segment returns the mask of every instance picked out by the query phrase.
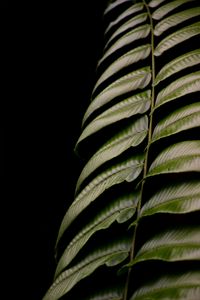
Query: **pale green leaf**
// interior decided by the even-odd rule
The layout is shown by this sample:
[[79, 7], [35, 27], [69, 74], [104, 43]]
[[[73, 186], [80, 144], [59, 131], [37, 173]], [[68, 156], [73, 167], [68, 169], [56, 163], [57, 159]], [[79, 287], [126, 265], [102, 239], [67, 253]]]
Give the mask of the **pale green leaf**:
[[130, 65], [146, 58], [150, 55], [151, 49], [150, 43], [146, 45], [140, 46], [136, 48], [133, 49], [117, 59], [109, 66], [101, 76], [97, 82], [93, 90], [93, 93], [100, 84], [114, 74], [120, 70]]
[[183, 4], [188, 3], [194, 1], [192, 0], [174, 0], [176, 1], [172, 1], [160, 7], [156, 10], [153, 12], [152, 17], [153, 19], [158, 20], [162, 19], [162, 18], [170, 12], [177, 8]]
[[132, 266], [137, 263], [144, 261], [151, 260], [176, 261], [200, 260], [200, 226], [195, 228], [189, 228], [169, 230], [155, 236], [146, 242], [139, 250], [135, 258], [126, 266]]
[[189, 19], [200, 15], [200, 7], [196, 7], [194, 8], [188, 9], [177, 13], [166, 18], [161, 21], [157, 24], [156, 25], [154, 29], [154, 34], [155, 36], [159, 36], [164, 32], [170, 28], [179, 24]]
[[115, 166], [105, 171], [99, 175], [94, 179], [79, 193], [70, 207], [66, 213], [62, 222], [59, 232], [57, 242], [59, 241], [64, 232], [79, 214], [92, 202], [96, 199], [107, 189], [115, 185], [125, 181], [129, 182], [134, 180], [138, 177], [141, 172], [143, 167], [144, 155], [139, 155]]
[[78, 141], [76, 146], [84, 139], [94, 133], [107, 126], [123, 119], [129, 118], [130, 117], [134, 115], [141, 114], [145, 113], [150, 107], [151, 99], [151, 92], [152, 91], [148, 90], [147, 91], [137, 94], [126, 99], [116, 104], [98, 116], [90, 123], [89, 123], [83, 131]]
[[105, 264], [106, 264], [106, 266], [110, 267], [115, 266], [119, 264], [125, 260], [128, 256], [129, 253], [127, 252], [123, 252], [121, 253], [115, 254], [108, 259]]
[[151, 0], [148, 5], [150, 7], [154, 7], [152, 8], [156, 7], [165, 1], [167, 0]]
[[130, 31], [121, 37], [109, 48], [108, 48], [101, 59], [100, 61], [99, 59], [98, 65], [100, 65], [105, 58], [114, 53], [117, 50], [122, 48], [120, 47], [123, 47], [130, 44], [131, 43], [138, 40], [139, 39], [145, 38], [149, 35], [150, 31], [150, 26], [149, 24], [145, 24], [145, 25], [140, 26]]
[[105, 46], [105, 49], [111, 41], [120, 34], [124, 32], [129, 29], [133, 29], [136, 25], [138, 25], [142, 23], [147, 20], [148, 14], [146, 12], [135, 16], [129, 20], [127, 21], [119, 27], [116, 30], [111, 36]]
[[189, 67], [191, 67], [200, 63], [200, 49], [196, 49], [196, 50], [186, 53], [174, 59], [165, 65], [158, 73], [153, 84], [156, 85], [161, 81], [180, 71], [185, 69]]
[[76, 235], [68, 245], [61, 257], [58, 263], [55, 275], [56, 277], [62, 270], [68, 266], [68, 265], [86, 243], [97, 231], [105, 229], [109, 227], [115, 221], [122, 223], [127, 221], [131, 217], [132, 217], [135, 212], [139, 197], [138, 193], [125, 196], [113, 201], [102, 211], [88, 224]]
[[156, 47], [154, 53], [155, 56], [160, 56], [164, 52], [175, 46], [180, 43], [191, 38], [196, 35], [200, 34], [200, 22], [197, 22], [193, 24], [180, 29], [173, 33], [169, 35], [160, 42]]
[[200, 210], [200, 181], [190, 181], [192, 182], [187, 182], [170, 185], [163, 188], [154, 194], [143, 206], [140, 212], [140, 217], [145, 216], [152, 215], [158, 213], [173, 213], [180, 214], [187, 213]]
[[147, 177], [152, 176], [160, 174], [176, 173], [185, 172], [200, 172], [200, 139], [195, 141], [188, 141], [180, 142], [169, 147], [161, 152], [154, 161], [151, 165]]
[[[118, 263], [119, 263], [127, 257], [130, 249], [131, 241], [127, 239], [116, 243], [95, 251], [84, 259], [79, 263], [71, 268], [64, 271], [56, 278], [52, 285], [47, 292], [43, 299], [44, 300], [56, 300], [58, 299], [70, 291], [78, 282], [91, 274], [99, 267], [112, 261]], [[119, 256], [121, 259], [120, 261]]]
[[155, 108], [156, 108], [163, 104], [177, 99], [190, 93], [200, 91], [200, 71], [196, 71], [198, 72], [191, 73], [180, 78], [176, 80], [170, 84], [165, 88], [159, 92], [156, 99]]
[[162, 300], [191, 300], [199, 300], [200, 296], [200, 271], [192, 271], [194, 272], [189, 272], [176, 275], [169, 275], [160, 277], [157, 281], [149, 283], [143, 286], [136, 291], [130, 299], [131, 300]]
[[159, 122], [155, 128], [153, 132], [152, 138], [152, 142], [156, 141], [160, 139], [192, 128], [199, 127], [200, 127], [200, 102], [197, 102], [178, 109], [170, 114]]
[[143, 141], [147, 134], [148, 128], [148, 116], [143, 116], [132, 124], [116, 135], [99, 149], [91, 158], [86, 165], [81, 173], [77, 182], [77, 190], [85, 179], [87, 177], [96, 169], [101, 165], [107, 161], [119, 155], [129, 148], [134, 147], [138, 145]]
[[109, 4], [106, 9], [105, 8], [104, 14], [106, 14], [112, 10], [113, 9], [122, 4], [127, 2], [131, 2], [133, 0], [116, 0], [116, 1], [109, 3]]
[[108, 103], [116, 97], [124, 94], [125, 93], [139, 89], [142, 89], [146, 87], [149, 83], [151, 79], [151, 72], [150, 67], [145, 67], [138, 70], [136, 70], [126, 75], [125, 75], [111, 84], [107, 87], [98, 95], [96, 97], [91, 103], [88, 108], [85, 114], [83, 120], [83, 124], [89, 116], [96, 110]]
[[125, 18], [129, 17], [128, 16], [133, 14], [142, 10], [144, 6], [143, 3], [137, 3], [133, 5], [121, 13], [114, 21], [110, 22], [110, 23], [106, 29], [105, 32], [105, 34], [114, 26], [116, 25]]

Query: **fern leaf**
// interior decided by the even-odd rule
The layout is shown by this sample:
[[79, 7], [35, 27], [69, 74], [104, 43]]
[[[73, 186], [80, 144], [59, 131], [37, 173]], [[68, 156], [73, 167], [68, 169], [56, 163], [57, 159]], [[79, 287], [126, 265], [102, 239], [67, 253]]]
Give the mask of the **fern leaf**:
[[143, 13], [138, 15], [137, 15], [132, 18], [131, 19], [127, 21], [118, 28], [112, 35], [109, 39], [106, 45], [105, 44], [105, 48], [107, 48], [107, 45], [116, 37], [122, 33], [129, 29], [133, 29], [136, 25], [138, 25], [142, 23], [147, 20], [148, 15], [147, 13]]
[[70, 207], [65, 215], [60, 228], [57, 243], [61, 237], [64, 232], [79, 214], [93, 201], [107, 189], [114, 185], [118, 184], [125, 181], [133, 181], [138, 177], [142, 170], [143, 166], [144, 157], [143, 155], [139, 155], [124, 162], [115, 166], [99, 175], [88, 184], [75, 199], [75, 200]]
[[155, 108], [156, 108], [163, 104], [168, 102], [179, 98], [190, 93], [200, 91], [200, 71], [196, 71], [198, 72], [191, 73], [174, 81], [165, 88], [159, 92], [156, 99]]
[[62, 270], [68, 266], [68, 265], [81, 249], [86, 243], [97, 231], [105, 229], [109, 227], [115, 221], [121, 223], [125, 222], [132, 217], [135, 212], [136, 208], [139, 198], [139, 193], [128, 195], [118, 199], [113, 202], [100, 213], [74, 237], [65, 250], [62, 255], [58, 263], [55, 275], [56, 277]]
[[184, 54], [176, 58], [164, 66], [158, 73], [153, 84], [156, 85], [163, 80], [180, 71], [189, 67], [191, 67], [200, 63], [200, 49], [198, 49]]
[[200, 228], [188, 228], [172, 230], [167, 231], [162, 233], [155, 236], [149, 240], [141, 247], [136, 255], [135, 259], [130, 262], [127, 266], [131, 266], [135, 264], [143, 261], [152, 260], [175, 261], [196, 260], [200, 260], [200, 236], [199, 232]]
[[116, 265], [122, 262], [128, 255], [130, 247], [130, 240], [127, 239], [107, 246], [102, 249], [99, 249], [89, 255], [79, 263], [73, 267], [64, 271], [59, 275], [50, 288], [47, 292], [43, 299], [44, 300], [57, 300], [71, 290], [78, 282], [91, 274], [99, 267], [103, 265], [112, 266]]
[[147, 176], [152, 176], [160, 174], [176, 173], [192, 171], [200, 172], [200, 140], [196, 140], [198, 141], [188, 141], [180, 142], [169, 147], [161, 152], [151, 165], [148, 173]]
[[154, 54], [156, 56], [160, 56], [164, 52], [175, 46], [180, 43], [186, 40], [191, 38], [196, 35], [200, 34], [200, 22], [196, 22], [196, 23], [187, 26], [176, 31], [176, 32], [169, 35], [160, 42], [155, 49]]
[[170, 28], [179, 24], [189, 19], [200, 15], [200, 6], [199, 8], [195, 7], [195, 8], [188, 9], [175, 14], [166, 18], [161, 21], [155, 26], [154, 31], [155, 36], [159, 36], [160, 35], [164, 32]]
[[176, 9], [183, 4], [188, 3], [193, 1], [195, 0], [174, 0], [176, 1], [172, 1], [160, 7], [152, 13], [152, 18], [156, 20], [160, 20], [161, 19], [166, 15], [168, 14], [175, 9]]
[[128, 45], [134, 41], [136, 41], [139, 39], [145, 38], [149, 35], [150, 31], [150, 26], [149, 24], [145, 24], [145, 25], [140, 26], [130, 31], [117, 40], [104, 54], [102, 58], [100, 60], [99, 59], [98, 66], [109, 56], [122, 47]]
[[115, 60], [105, 71], [101, 76], [97, 82], [93, 90], [93, 93], [100, 84], [114, 74], [124, 68], [134, 63], [144, 59], [149, 56], [151, 51], [151, 47], [150, 44], [148, 44], [146, 45], [140, 46], [126, 53], [122, 56]]
[[158, 213], [176, 213], [181, 214], [200, 210], [200, 181], [189, 181], [191, 182], [186, 182], [168, 186], [155, 193], [143, 206], [140, 212], [140, 217], [145, 216], [152, 215]]
[[128, 17], [128, 16], [133, 14], [142, 10], [144, 6], [143, 3], [137, 3], [133, 5], [119, 15], [114, 21], [110, 22], [110, 23], [106, 29], [105, 32], [105, 34], [114, 26], [118, 24], [120, 22], [125, 18]]
[[147, 91], [137, 94], [126, 99], [118, 103], [107, 110], [94, 119], [91, 123], [89, 123], [83, 131], [77, 142], [76, 147], [83, 140], [92, 134], [107, 126], [123, 119], [128, 118], [134, 115], [146, 113], [145, 112], [149, 109], [150, 105], [151, 96], [151, 92], [152, 91], [148, 90]]
[[[75, 148], [86, 154], [88, 148], [91, 154], [78, 179], [74, 199], [64, 216], [59, 231], [56, 244], [62, 252], [56, 269], [54, 282], [42, 300], [56, 300], [61, 298], [82, 280], [88, 277], [80, 286], [90, 291], [90, 283], [94, 283], [93, 296], [88, 293], [87, 300], [148, 300], [152, 299], [173, 300], [200, 300], [200, 274], [197, 263], [200, 259], [200, 227], [198, 221], [200, 209], [200, 140], [197, 135], [200, 124], [200, 103], [197, 98], [200, 87], [200, 47], [191, 45], [191, 41], [196, 41], [200, 33], [200, 9], [199, 0], [109, 0], [105, 15], [105, 42], [102, 56], [98, 63], [98, 79], [92, 93], [91, 102], [83, 118], [83, 130]], [[108, 245], [104, 242], [104, 232], [107, 240], [114, 241], [117, 234], [127, 238]], [[82, 299], [86, 294], [74, 289], [72, 298]], [[156, 225], [157, 217], [164, 217], [164, 231]], [[98, 267], [102, 267], [97, 274], [103, 274], [101, 282], [94, 276], [89, 277]], [[64, 245], [65, 232], [70, 227], [71, 231], [69, 243]], [[89, 146], [97, 140], [100, 148]], [[114, 197], [120, 189], [121, 198]], [[95, 250], [91, 251], [91, 245], [96, 246]], [[82, 221], [79, 228], [75, 225]], [[129, 229], [134, 225], [133, 232]], [[105, 244], [101, 249], [100, 243]], [[151, 265], [153, 271], [151, 279]]]
[[158, 6], [165, 1], [167, 0], [151, 0], [148, 5], [150, 5], [148, 6], [153, 8]]
[[94, 170], [107, 161], [119, 155], [129, 148], [134, 147], [138, 145], [143, 141], [147, 134], [148, 128], [148, 120], [147, 115], [139, 119], [127, 128], [115, 136], [99, 149], [92, 157], [86, 165], [83, 170], [77, 182], [77, 190], [86, 177], [90, 175]]
[[106, 88], [92, 101], [87, 110], [85, 114], [83, 120], [83, 124], [89, 116], [96, 110], [112, 100], [116, 97], [121, 95], [127, 92], [133, 91], [138, 89], [142, 89], [146, 87], [149, 83], [151, 79], [151, 72], [149, 67], [145, 67], [130, 73], [117, 80]]
[[197, 102], [178, 109], [170, 114], [165, 118], [160, 121], [155, 128], [153, 132], [152, 138], [152, 142], [153, 142], [165, 137], [170, 136], [179, 132], [193, 128], [198, 127], [200, 127], [200, 103], [198, 102]]
[[165, 300], [169, 299], [172, 300], [199, 300], [200, 292], [200, 284], [199, 286], [200, 278], [200, 272], [196, 271], [192, 271], [194, 272], [181, 273], [177, 275], [172, 275], [164, 276], [160, 277], [157, 281], [150, 283], [142, 287], [136, 291], [130, 299], [131, 300], [145, 300], [152, 299], [156, 300], [160, 299]]
[[107, 7], [104, 12], [104, 16], [105, 15], [113, 9], [122, 4], [127, 2], [131, 2], [131, 0], [117, 0], [115, 1], [110, 3]]

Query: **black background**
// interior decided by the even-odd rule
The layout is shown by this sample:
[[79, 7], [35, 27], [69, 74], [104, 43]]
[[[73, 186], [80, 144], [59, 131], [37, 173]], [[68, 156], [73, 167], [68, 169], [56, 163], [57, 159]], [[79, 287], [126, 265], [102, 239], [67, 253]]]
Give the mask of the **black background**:
[[16, 19], [14, 49], [14, 62], [13, 75], [16, 80], [16, 84], [13, 88], [17, 96], [12, 103], [12, 110], [15, 117], [13, 123], [13, 130], [15, 134], [13, 155], [17, 163], [16, 169], [13, 173], [14, 182], [11, 187], [20, 212], [17, 216], [20, 226], [17, 230], [17, 239], [12, 239], [12, 252], [17, 253], [16, 249], [20, 249], [20, 255], [14, 255], [14, 260], [19, 260], [19, 282], [17, 296], [21, 299], [40, 300], [52, 282], [55, 268], [54, 253], [54, 247], [60, 224], [68, 206], [73, 200], [75, 184], [82, 167], [81, 159], [73, 153], [73, 149], [81, 131], [81, 121], [90, 100], [90, 96], [95, 79], [97, 61], [102, 52], [103, 28], [103, 20], [102, 16], [106, 1], [68, 1], [64, 4], [55, 3], [46, 7], [27, 7]]

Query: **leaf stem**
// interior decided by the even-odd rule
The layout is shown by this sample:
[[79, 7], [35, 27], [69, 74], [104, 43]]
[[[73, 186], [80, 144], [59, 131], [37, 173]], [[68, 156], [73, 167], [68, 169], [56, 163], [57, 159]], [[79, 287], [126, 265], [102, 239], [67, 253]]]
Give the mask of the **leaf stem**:
[[[151, 57], [152, 79], [152, 89], [151, 104], [149, 116], [149, 123], [148, 140], [145, 157], [144, 164], [143, 175], [143, 179], [141, 184], [141, 188], [140, 201], [138, 202], [137, 211], [137, 215], [136, 224], [134, 228], [132, 243], [130, 253], [130, 260], [131, 262], [134, 258], [135, 254], [135, 248], [137, 231], [138, 225], [140, 218], [140, 213], [142, 201], [144, 193], [144, 188], [145, 180], [148, 170], [148, 162], [150, 145], [151, 145], [153, 126], [153, 113], [155, 102], [155, 89], [154, 85], [155, 79], [155, 66], [154, 45], [154, 40], [153, 21], [149, 7], [145, 0], [142, 0], [143, 3], [147, 11], [150, 23], [151, 29]], [[128, 271], [125, 287], [124, 291], [123, 300], [127, 300], [128, 298], [129, 287], [130, 279], [132, 268], [129, 268]]]

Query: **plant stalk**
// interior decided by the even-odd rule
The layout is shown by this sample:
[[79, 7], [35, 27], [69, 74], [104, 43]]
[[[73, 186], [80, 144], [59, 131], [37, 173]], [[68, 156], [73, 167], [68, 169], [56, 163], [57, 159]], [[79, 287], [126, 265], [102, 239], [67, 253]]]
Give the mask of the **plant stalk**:
[[[136, 224], [134, 228], [132, 243], [130, 253], [130, 260], [131, 262], [134, 258], [135, 254], [135, 248], [137, 231], [138, 225], [140, 218], [140, 213], [142, 201], [144, 193], [144, 188], [145, 180], [148, 170], [148, 165], [149, 151], [151, 143], [152, 138], [153, 122], [153, 113], [155, 102], [155, 89], [154, 85], [155, 79], [155, 67], [154, 46], [154, 38], [153, 25], [153, 21], [149, 7], [145, 0], [142, 0], [143, 3], [147, 11], [150, 23], [151, 29], [151, 58], [152, 78], [151, 103], [149, 121], [148, 141], [146, 149], [145, 160], [144, 159], [143, 179], [141, 184], [141, 188], [140, 201], [138, 202], [137, 211], [137, 215]], [[133, 268], [129, 268], [128, 271], [125, 287], [124, 291], [123, 300], [127, 300], [128, 298], [129, 287], [132, 269]]]

